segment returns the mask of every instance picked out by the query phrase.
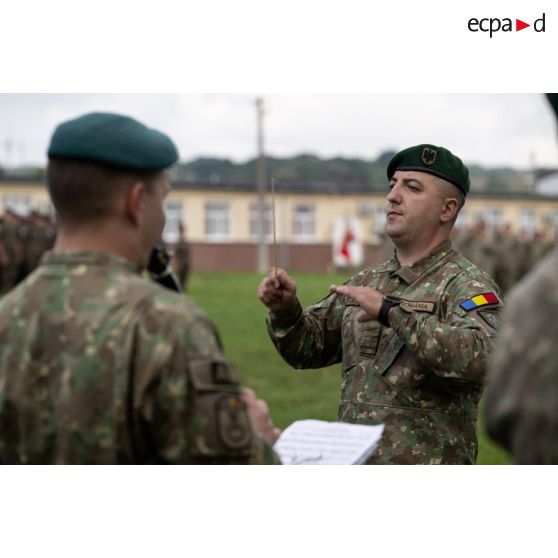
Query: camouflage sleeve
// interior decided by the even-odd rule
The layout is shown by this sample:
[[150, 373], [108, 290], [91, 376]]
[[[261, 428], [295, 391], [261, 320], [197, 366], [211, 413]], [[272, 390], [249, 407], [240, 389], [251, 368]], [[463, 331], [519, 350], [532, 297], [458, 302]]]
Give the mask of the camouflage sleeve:
[[163, 463], [221, 464], [271, 464], [280, 462], [273, 451], [253, 432], [246, 406], [240, 395], [240, 383], [232, 366], [225, 360], [214, 328], [207, 318], [192, 304], [186, 309], [191, 316], [187, 321], [176, 316], [166, 316], [155, 303], [142, 312], [142, 319], [138, 324], [136, 336], [137, 357], [135, 365], [134, 392], [135, 439], [139, 455], [155, 456], [153, 461]]
[[390, 325], [422, 364], [441, 377], [455, 380], [482, 383], [485, 376], [488, 356], [493, 347], [499, 321], [499, 314], [501, 306], [501, 297], [497, 296], [495, 302], [467, 310], [462, 306], [469, 300], [485, 293], [500, 293], [490, 281], [480, 281], [476, 278], [469, 278], [451, 286], [439, 302], [442, 306], [437, 315], [407, 310], [401, 307], [391, 308], [389, 317]]
[[285, 361], [296, 369], [319, 368], [340, 362], [342, 357], [341, 330], [344, 306], [340, 301], [340, 297], [332, 294], [315, 304], [303, 310], [298, 299], [293, 307], [281, 315], [269, 314], [267, 321], [268, 334], [275, 346]]
[[513, 289], [507, 301], [502, 321], [502, 326], [489, 368], [483, 411], [488, 434], [510, 452], [517, 463], [532, 464], [558, 464], [558, 350], [556, 343], [558, 336], [558, 292], [556, 280], [558, 269], [558, 249], [553, 258], [546, 260], [529, 279]]

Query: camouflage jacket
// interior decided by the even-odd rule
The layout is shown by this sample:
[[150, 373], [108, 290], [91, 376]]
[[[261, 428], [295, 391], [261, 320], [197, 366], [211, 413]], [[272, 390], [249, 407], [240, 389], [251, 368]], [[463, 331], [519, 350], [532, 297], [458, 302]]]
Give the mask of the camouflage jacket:
[[257, 463], [276, 462], [276, 455], [252, 432], [246, 408], [239, 395], [240, 386], [235, 372], [224, 358], [216, 332], [204, 314], [186, 297], [165, 289], [144, 279], [128, 262], [111, 254], [85, 253], [48, 253], [37, 270], [0, 302], [0, 463]]
[[485, 422], [488, 433], [511, 453], [516, 462], [524, 464], [558, 464], [558, 247], [539, 266], [511, 291], [503, 317], [500, 335], [489, 370], [484, 408]]
[[[498, 321], [501, 296], [492, 279], [452, 248], [449, 239], [427, 257], [411, 266], [400, 266], [395, 254], [386, 263], [368, 268], [349, 280], [347, 284], [372, 287], [385, 294], [401, 297], [407, 302], [390, 310], [390, 328], [383, 327], [376, 321], [360, 322], [355, 318], [361, 310], [357, 303], [347, 297], [332, 294], [303, 311], [299, 303], [282, 316], [268, 316], [268, 332], [283, 358], [295, 368], [317, 368], [342, 362], [342, 380], [338, 420], [363, 424], [384, 422], [386, 428], [381, 443], [370, 463], [475, 463], [477, 451], [476, 428], [477, 409], [485, 374], [487, 355], [492, 347]], [[477, 306], [469, 299], [487, 293], [495, 293], [495, 302]]]

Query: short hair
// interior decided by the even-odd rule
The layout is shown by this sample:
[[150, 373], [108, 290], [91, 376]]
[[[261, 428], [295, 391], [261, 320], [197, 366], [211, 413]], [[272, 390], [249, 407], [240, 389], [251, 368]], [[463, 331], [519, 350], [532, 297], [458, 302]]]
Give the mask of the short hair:
[[458, 205], [456, 215], [452, 221], [452, 225], [455, 221], [459, 213], [463, 207], [465, 203], [465, 194], [457, 186], [446, 180], [438, 177], [436, 177], [437, 185], [439, 193], [441, 199], [454, 198], [458, 199]]
[[156, 177], [162, 171], [136, 171], [85, 161], [56, 158], [49, 160], [47, 171], [47, 182], [50, 195], [60, 221], [84, 224], [91, 223], [105, 219], [112, 213], [117, 196], [127, 187], [137, 181], [141, 181], [145, 183], [147, 191], [151, 193]]

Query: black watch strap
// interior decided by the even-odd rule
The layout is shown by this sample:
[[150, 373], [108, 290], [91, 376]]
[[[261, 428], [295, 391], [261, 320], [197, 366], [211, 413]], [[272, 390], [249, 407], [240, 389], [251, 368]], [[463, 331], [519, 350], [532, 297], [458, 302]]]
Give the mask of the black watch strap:
[[382, 325], [386, 327], [390, 327], [389, 320], [389, 312], [392, 307], [401, 305], [401, 300], [398, 298], [390, 296], [384, 296], [380, 309], [378, 317], [378, 322]]

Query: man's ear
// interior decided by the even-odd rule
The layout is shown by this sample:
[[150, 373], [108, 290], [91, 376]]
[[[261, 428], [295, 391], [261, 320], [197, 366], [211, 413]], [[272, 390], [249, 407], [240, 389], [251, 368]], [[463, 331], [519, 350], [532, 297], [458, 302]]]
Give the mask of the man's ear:
[[136, 181], [128, 190], [125, 202], [126, 213], [129, 219], [136, 225], [141, 225], [143, 219], [143, 215], [145, 199], [145, 184], [141, 181]]
[[455, 217], [458, 211], [459, 203], [456, 198], [448, 198], [443, 200], [442, 211], [440, 218], [441, 223], [446, 223], [452, 221]]

